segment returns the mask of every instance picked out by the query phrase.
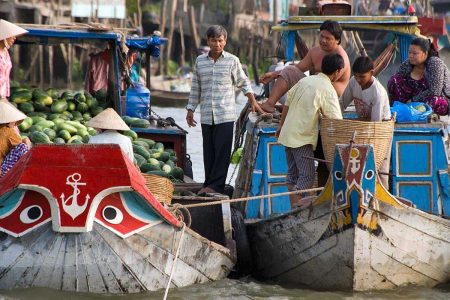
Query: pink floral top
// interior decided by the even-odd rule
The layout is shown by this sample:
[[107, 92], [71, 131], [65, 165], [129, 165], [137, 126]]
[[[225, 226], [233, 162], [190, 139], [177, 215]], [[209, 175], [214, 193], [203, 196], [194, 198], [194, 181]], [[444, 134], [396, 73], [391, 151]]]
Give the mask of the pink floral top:
[[12, 67], [12, 63], [8, 52], [7, 49], [2, 49], [4, 50], [0, 50], [0, 99], [5, 98], [10, 96], [10, 74]]

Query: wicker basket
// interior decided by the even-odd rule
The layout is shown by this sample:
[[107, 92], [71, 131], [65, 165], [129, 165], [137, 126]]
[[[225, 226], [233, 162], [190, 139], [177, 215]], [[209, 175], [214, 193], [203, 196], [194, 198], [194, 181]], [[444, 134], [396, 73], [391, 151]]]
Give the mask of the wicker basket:
[[174, 189], [173, 184], [170, 180], [164, 177], [155, 175], [142, 173], [142, 176], [145, 178], [147, 187], [155, 197], [159, 201], [169, 205], [171, 204]]
[[353, 120], [347, 120], [331, 119], [323, 117], [321, 121], [321, 137], [325, 159], [329, 162], [328, 166], [330, 170], [334, 158], [335, 148], [336, 144], [348, 144], [352, 138], [355, 131], [356, 131], [356, 136], [354, 142], [360, 144], [371, 144], [374, 148], [374, 152], [377, 169], [379, 169], [390, 148], [395, 122], [395, 120], [379, 122], [369, 122]]

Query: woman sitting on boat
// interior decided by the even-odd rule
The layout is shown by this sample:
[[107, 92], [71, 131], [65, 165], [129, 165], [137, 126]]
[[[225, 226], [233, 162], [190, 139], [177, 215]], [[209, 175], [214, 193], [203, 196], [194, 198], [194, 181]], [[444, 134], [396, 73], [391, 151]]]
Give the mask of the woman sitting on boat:
[[128, 156], [131, 161], [134, 161], [133, 150], [131, 140], [117, 131], [126, 131], [130, 129], [117, 113], [111, 108], [108, 108], [90, 120], [87, 125], [92, 127], [98, 130], [99, 134], [94, 136], [90, 137], [89, 142], [91, 144], [118, 144], [124, 153]]
[[430, 105], [435, 113], [442, 115], [448, 114], [448, 103], [450, 100], [450, 75], [449, 70], [445, 64], [439, 57], [438, 53], [434, 46], [429, 40], [422, 38], [416, 38], [410, 44], [408, 58], [400, 67], [397, 73], [391, 77], [388, 83], [388, 89], [390, 101], [399, 101], [405, 103], [410, 101], [419, 102], [424, 102]]
[[0, 100], [0, 164], [1, 168], [0, 173], [0, 177], [4, 176], [30, 148], [31, 144], [30, 140], [27, 137], [23, 138], [19, 135], [15, 129], [15, 127], [23, 121], [27, 117], [12, 105], [10, 103]]

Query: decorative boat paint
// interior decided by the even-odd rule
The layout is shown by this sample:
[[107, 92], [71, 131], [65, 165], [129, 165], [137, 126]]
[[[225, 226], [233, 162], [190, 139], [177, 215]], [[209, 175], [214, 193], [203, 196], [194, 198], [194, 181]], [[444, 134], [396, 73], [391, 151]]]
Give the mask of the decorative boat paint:
[[171, 285], [176, 287], [222, 279], [227, 276], [234, 263], [229, 250], [202, 237], [188, 228], [181, 230], [183, 225], [157, 201], [146, 187], [144, 178], [117, 145], [38, 145], [25, 155], [15, 167], [0, 180], [0, 289], [21, 288], [37, 286], [70, 291], [105, 293], [128, 293], [159, 289], [167, 286], [175, 253], [182, 239], [182, 244]]
[[322, 192], [307, 209], [293, 211], [247, 224], [247, 233], [251, 247], [254, 264], [253, 274], [260, 279], [269, 279], [284, 284], [297, 284], [319, 289], [345, 289], [360, 290], [387, 289], [411, 284], [431, 287], [450, 280], [450, 220], [426, 213], [415, 208], [406, 206], [387, 191], [380, 183], [375, 166], [372, 147], [368, 145], [338, 145], [335, 155], [333, 168], [327, 184]]

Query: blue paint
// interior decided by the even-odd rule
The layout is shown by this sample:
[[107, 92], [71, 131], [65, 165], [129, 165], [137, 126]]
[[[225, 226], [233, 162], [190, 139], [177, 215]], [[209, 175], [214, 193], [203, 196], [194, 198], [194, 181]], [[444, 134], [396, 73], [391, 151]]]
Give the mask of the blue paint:
[[288, 61], [292, 61], [294, 60], [295, 40], [295, 35], [298, 33], [295, 31], [285, 31], [287, 32], [283, 32], [282, 39], [283, 43], [285, 46], [285, 59]]
[[126, 207], [130, 213], [140, 219], [148, 222], [152, 222], [157, 221], [162, 219], [158, 214], [157, 215], [151, 205], [147, 203], [148, 202], [135, 192], [121, 192], [120, 194], [124, 200]]
[[356, 224], [357, 220], [358, 213], [359, 211], [360, 203], [362, 195], [361, 196], [361, 191], [354, 189], [352, 189], [349, 196], [350, 200], [350, 206], [352, 220], [352, 224]]
[[[419, 125], [414, 123], [414, 127], [409, 127], [404, 125], [400, 128], [396, 128], [394, 134], [392, 148], [391, 167], [395, 176], [392, 179], [392, 193], [412, 201], [417, 208], [429, 213], [450, 216], [450, 198], [447, 192], [449, 188], [447, 179], [448, 175], [445, 147], [442, 137], [444, 133], [442, 127], [438, 124], [432, 126], [428, 124]], [[441, 203], [442, 211], [439, 210], [439, 200]]]
[[25, 191], [20, 189], [16, 189], [14, 190], [9, 192], [0, 197], [0, 217], [10, 213], [16, 208], [18, 204], [21, 200], [25, 192]]
[[[273, 135], [276, 131], [276, 127], [266, 127], [258, 129], [255, 134], [259, 135], [259, 141], [253, 175], [251, 181], [250, 196], [272, 194], [275, 190], [277, 193], [287, 191], [287, 186], [285, 185], [287, 169], [284, 146], [277, 143], [277, 138]], [[267, 218], [274, 213], [284, 213], [290, 211], [290, 201], [288, 196], [283, 196], [270, 199], [266, 198], [259, 200], [249, 201], [246, 206], [246, 218]]]

